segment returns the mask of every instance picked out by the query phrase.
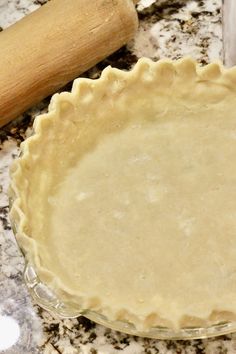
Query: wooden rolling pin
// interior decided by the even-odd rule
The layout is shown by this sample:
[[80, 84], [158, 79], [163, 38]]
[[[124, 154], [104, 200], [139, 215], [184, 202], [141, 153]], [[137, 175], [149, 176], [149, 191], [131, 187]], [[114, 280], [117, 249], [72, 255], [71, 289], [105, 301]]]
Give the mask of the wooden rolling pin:
[[135, 1], [129, 0], [52, 0], [38, 10], [27, 16], [12, 26], [0, 33], [0, 126], [4, 125], [31, 106], [51, 94], [125, 44], [133, 37], [138, 25], [137, 15], [134, 5]]

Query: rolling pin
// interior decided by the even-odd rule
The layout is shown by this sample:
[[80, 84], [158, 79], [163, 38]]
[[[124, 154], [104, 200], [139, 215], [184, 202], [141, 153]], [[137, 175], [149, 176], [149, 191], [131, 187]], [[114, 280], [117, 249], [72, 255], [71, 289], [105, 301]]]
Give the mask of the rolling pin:
[[134, 5], [135, 1], [129, 0], [51, 0], [40, 8], [0, 33], [0, 127], [4, 125], [24, 111], [47, 96], [53, 93], [70, 81], [124, 45], [133, 37], [138, 25], [137, 13]]

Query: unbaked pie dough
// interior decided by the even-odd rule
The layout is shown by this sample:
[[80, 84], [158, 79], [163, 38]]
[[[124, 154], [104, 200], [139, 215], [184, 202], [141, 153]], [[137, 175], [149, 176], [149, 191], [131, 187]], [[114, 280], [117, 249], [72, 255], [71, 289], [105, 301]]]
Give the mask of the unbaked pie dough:
[[13, 166], [11, 188], [16, 197], [11, 212], [11, 218], [18, 226], [17, 238], [29, 261], [34, 264], [41, 280], [52, 288], [58, 296], [79, 309], [89, 309], [101, 313], [111, 320], [125, 320], [144, 330], [154, 326], [163, 325], [173, 328], [194, 325], [208, 325], [227, 318], [235, 318], [236, 306], [236, 69], [227, 70], [215, 63], [199, 68], [190, 58], [174, 62], [165, 60], [155, 63], [142, 58], [130, 73], [107, 67], [99, 80], [79, 79], [75, 81], [72, 92], [54, 95], [48, 113], [38, 117], [34, 124], [35, 134], [24, 142], [22, 156]]

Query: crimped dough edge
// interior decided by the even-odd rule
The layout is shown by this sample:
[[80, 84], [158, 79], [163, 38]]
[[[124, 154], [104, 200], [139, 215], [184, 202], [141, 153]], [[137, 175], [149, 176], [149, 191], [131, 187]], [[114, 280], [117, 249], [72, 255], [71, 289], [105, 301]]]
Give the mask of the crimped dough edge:
[[[35, 266], [38, 277], [51, 286], [58, 296], [65, 300], [68, 297], [72, 304], [78, 303], [77, 307], [81, 313], [87, 310], [92, 310], [89, 306], [90, 301], [79, 294], [74, 293], [63, 285], [60, 279], [50, 271], [42, 266], [37, 243], [31, 235], [27, 234], [28, 216], [26, 212], [27, 196], [26, 192], [28, 181], [25, 176], [33, 165], [35, 157], [40, 150], [41, 138], [56, 124], [60, 124], [61, 110], [62, 106], [66, 104], [85, 106], [89, 110], [89, 104], [102, 92], [111, 95], [117, 94], [127, 85], [134, 83], [141, 85], [147, 85], [151, 82], [162, 86], [164, 95], [173, 85], [173, 77], [182, 97], [188, 97], [193, 107], [195, 101], [204, 99], [212, 104], [225, 94], [225, 90], [236, 91], [236, 67], [226, 70], [221, 63], [213, 63], [202, 67], [190, 58], [185, 58], [175, 61], [165, 59], [155, 62], [146, 58], [141, 58], [131, 71], [122, 71], [108, 66], [102, 73], [100, 78], [95, 80], [82, 78], [76, 79], [73, 84], [72, 91], [53, 95], [47, 113], [39, 115], [35, 120], [33, 127], [35, 133], [21, 144], [21, 156], [13, 164], [11, 168], [11, 182], [9, 194], [13, 201], [10, 212], [10, 219], [16, 230], [16, 238], [25, 256], [26, 260]], [[172, 323], [168, 320], [162, 319], [156, 314], [150, 314], [145, 318], [140, 318], [126, 310], [115, 309], [108, 309], [109, 320], [123, 320], [133, 323], [137, 329], [146, 330], [154, 326], [165, 326], [175, 328], [182, 328], [189, 325], [204, 326], [211, 325], [215, 320], [235, 319], [235, 314], [225, 313], [219, 314], [210, 308], [207, 318], [201, 319], [184, 317], [179, 319], [178, 323]], [[218, 89], [215, 98], [213, 91], [206, 88], [209, 83], [217, 85]], [[191, 92], [191, 88], [197, 83], [200, 85], [197, 91]], [[103, 305], [103, 299], [101, 299], [101, 309]]]

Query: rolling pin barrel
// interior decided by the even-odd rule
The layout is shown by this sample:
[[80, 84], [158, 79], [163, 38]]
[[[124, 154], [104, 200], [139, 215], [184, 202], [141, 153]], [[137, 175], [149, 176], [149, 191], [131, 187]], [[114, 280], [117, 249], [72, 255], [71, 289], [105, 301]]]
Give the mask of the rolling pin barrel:
[[125, 44], [132, 38], [137, 28], [138, 20], [134, 5], [135, 1], [129, 0], [53, 0], [7, 29], [0, 33], [0, 126], [4, 125], [31, 106], [51, 94]]

